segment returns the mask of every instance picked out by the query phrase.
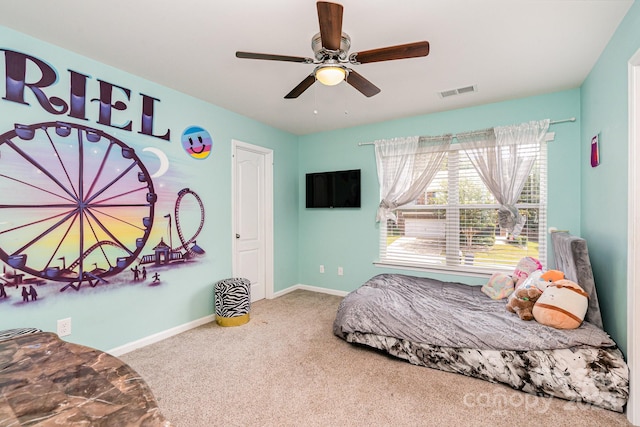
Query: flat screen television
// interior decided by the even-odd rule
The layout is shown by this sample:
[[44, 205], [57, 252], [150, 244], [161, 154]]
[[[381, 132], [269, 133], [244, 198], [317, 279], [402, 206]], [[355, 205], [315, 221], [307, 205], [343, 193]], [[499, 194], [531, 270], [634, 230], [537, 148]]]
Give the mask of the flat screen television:
[[354, 170], [334, 171], [330, 172], [310, 173], [306, 174], [306, 208], [357, 208], [361, 207], [361, 188], [360, 169]]

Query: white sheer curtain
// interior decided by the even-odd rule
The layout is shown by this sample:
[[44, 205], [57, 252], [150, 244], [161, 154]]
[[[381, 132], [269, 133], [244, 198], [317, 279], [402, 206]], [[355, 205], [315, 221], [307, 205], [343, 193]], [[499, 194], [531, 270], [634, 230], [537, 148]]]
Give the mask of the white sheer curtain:
[[439, 168], [452, 140], [452, 134], [439, 137], [422, 138], [418, 137], [398, 138], [375, 141], [375, 147], [377, 170], [380, 187], [380, 195], [381, 201], [377, 213], [376, 221], [396, 219], [395, 209], [415, 200], [433, 179]]
[[515, 237], [519, 235], [526, 221], [526, 217], [519, 214], [515, 205], [530, 173], [538, 152], [537, 148], [543, 141], [549, 126], [549, 119], [539, 121], [533, 121], [516, 125], [497, 127], [484, 131], [461, 134], [456, 135], [458, 140], [483, 181], [501, 206], [498, 213], [500, 226], [508, 231]]

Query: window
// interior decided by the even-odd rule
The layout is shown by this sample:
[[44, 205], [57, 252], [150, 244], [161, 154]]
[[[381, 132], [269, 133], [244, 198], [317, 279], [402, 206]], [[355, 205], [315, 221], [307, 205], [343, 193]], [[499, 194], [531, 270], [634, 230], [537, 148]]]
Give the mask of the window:
[[380, 223], [380, 263], [412, 267], [474, 273], [512, 272], [521, 257], [530, 256], [539, 259], [544, 264], [546, 260], [546, 185], [547, 173], [546, 142], [529, 144], [520, 148], [535, 156], [535, 161], [518, 200], [515, 205], [521, 215], [527, 217], [524, 226], [517, 237], [501, 228], [498, 223], [498, 211], [500, 205], [484, 183], [465, 152], [460, 149], [460, 144], [450, 144], [439, 170], [429, 185], [414, 201], [400, 207], [395, 211], [397, 219]]

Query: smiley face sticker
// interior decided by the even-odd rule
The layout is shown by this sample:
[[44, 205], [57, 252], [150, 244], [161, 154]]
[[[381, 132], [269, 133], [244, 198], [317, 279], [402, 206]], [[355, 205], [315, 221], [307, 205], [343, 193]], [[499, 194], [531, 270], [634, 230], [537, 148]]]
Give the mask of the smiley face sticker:
[[195, 126], [191, 126], [184, 130], [181, 140], [182, 145], [187, 154], [196, 159], [200, 159], [201, 160], [207, 158], [211, 152], [213, 142], [209, 133], [201, 127]]

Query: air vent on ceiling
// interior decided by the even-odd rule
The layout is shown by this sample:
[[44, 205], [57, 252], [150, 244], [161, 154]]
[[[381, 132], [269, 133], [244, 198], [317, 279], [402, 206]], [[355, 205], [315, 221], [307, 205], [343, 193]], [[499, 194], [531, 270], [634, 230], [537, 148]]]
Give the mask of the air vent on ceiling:
[[470, 85], [472, 86], [468, 86], [439, 92], [438, 93], [441, 98], [445, 98], [449, 97], [466, 93], [470, 93], [478, 91], [475, 85]]

